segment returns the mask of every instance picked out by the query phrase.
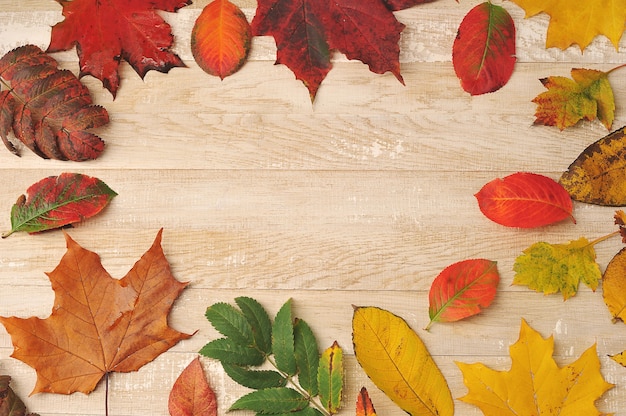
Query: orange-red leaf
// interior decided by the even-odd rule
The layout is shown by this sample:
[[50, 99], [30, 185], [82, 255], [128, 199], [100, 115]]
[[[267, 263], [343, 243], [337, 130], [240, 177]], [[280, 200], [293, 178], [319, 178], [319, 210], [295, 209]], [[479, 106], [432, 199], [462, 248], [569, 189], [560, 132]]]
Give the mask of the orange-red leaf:
[[376, 412], [367, 390], [365, 387], [362, 387], [358, 395], [356, 405], [356, 416], [376, 416]]
[[166, 320], [175, 300], [187, 284], [177, 281], [172, 275], [160, 244], [162, 232], [160, 230], [153, 244], [122, 280], [112, 278], [103, 267], [97, 254], [83, 248], [66, 235], [67, 251], [58, 266], [48, 275], [55, 293], [54, 307], [50, 316], [44, 319], [37, 318], [0, 317], [0, 321], [10, 335], [14, 346], [13, 356], [35, 369], [37, 373], [37, 381], [32, 393], [46, 392], [64, 394], [76, 392], [90, 393], [106, 373], [136, 371], [183, 339], [192, 336], [172, 329]]
[[477, 95], [496, 91], [506, 84], [512, 75], [516, 59], [515, 54], [515, 26], [513, 20], [509, 14], [503, 7], [495, 5], [490, 2], [484, 2], [474, 7], [464, 18], [459, 28], [453, 45], [452, 60], [457, 77], [460, 78], [463, 89], [473, 95]]
[[195, 60], [204, 71], [212, 75], [218, 76], [223, 79], [239, 70], [244, 63], [249, 53], [251, 37], [251, 28], [245, 16], [239, 7], [227, 0], [214, 0], [205, 7], [195, 23], [191, 38], [191, 49]]
[[481, 190], [475, 194], [481, 211], [486, 217], [499, 224], [511, 227], [530, 228], [543, 226], [557, 222], [569, 217], [574, 220], [572, 214], [573, 206], [571, 198], [567, 191], [559, 183], [548, 177], [533, 173], [519, 172], [501, 179], [497, 178], [483, 186]]
[[217, 403], [215, 394], [208, 383], [199, 358], [195, 358], [180, 375], [174, 384], [170, 393], [168, 404], [169, 412], [171, 416], [217, 416]]
[[494, 299], [500, 278], [497, 269], [496, 262], [484, 259], [472, 259], [455, 263], [445, 268], [433, 281], [429, 294], [429, 312], [430, 322], [426, 329], [434, 322], [454, 322], [479, 313], [481, 309], [489, 306]]

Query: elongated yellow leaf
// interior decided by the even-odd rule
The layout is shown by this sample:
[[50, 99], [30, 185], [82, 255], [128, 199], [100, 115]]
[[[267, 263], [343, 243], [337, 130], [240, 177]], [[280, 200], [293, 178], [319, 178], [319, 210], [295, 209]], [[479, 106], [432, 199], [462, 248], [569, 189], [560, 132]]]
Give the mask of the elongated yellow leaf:
[[608, 308], [614, 320], [621, 320], [626, 323], [626, 248], [623, 248], [619, 253], [614, 256], [607, 266], [602, 279], [602, 289], [604, 301]]
[[447, 383], [422, 341], [403, 319], [385, 310], [373, 307], [356, 307], [353, 316], [353, 334], [354, 352], [359, 363], [371, 380], [392, 400], [401, 408], [412, 416], [452, 416], [454, 412], [454, 403]]

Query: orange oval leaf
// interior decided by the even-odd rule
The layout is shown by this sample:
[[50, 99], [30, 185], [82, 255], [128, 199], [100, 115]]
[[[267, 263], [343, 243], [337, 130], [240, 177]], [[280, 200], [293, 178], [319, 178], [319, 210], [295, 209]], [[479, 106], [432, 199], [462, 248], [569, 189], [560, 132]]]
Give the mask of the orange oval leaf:
[[433, 281], [429, 294], [429, 312], [430, 322], [426, 328], [427, 329], [435, 322], [454, 322], [479, 313], [481, 309], [489, 306], [494, 299], [500, 278], [496, 266], [496, 262], [484, 259], [472, 259], [455, 263], [445, 268]]
[[562, 220], [569, 217], [575, 222], [572, 215], [573, 205], [569, 194], [562, 185], [548, 177], [534, 173], [518, 172], [502, 179], [498, 178], [486, 184], [475, 196], [478, 201], [481, 212], [489, 219], [499, 224], [511, 227], [530, 228], [548, 225]]
[[218, 76], [223, 79], [239, 70], [244, 63], [249, 53], [251, 38], [251, 32], [250, 25], [240, 8], [227, 0], [215, 0], [206, 6], [196, 21], [191, 35], [191, 48], [193, 56], [198, 65], [206, 72], [212, 75]]
[[170, 416], [217, 416], [217, 403], [215, 394], [208, 383], [201, 365], [199, 358], [195, 358], [180, 375], [174, 384], [170, 393], [168, 405]]

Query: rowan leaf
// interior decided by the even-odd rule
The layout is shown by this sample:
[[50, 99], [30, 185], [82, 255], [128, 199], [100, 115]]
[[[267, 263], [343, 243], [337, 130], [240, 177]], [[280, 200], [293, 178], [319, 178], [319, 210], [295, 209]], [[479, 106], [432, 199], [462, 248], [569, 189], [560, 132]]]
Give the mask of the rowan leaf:
[[567, 191], [575, 201], [606, 206], [626, 206], [626, 126], [622, 128], [611, 133], [588, 146], [567, 169], [558, 181]]
[[[396, 19], [389, 7], [404, 6], [403, 2], [391, 2], [387, 3], [382, 0], [341, 0], [330, 2], [315, 0], [260, 0], [254, 17], [251, 24], [254, 36], [274, 36], [277, 48], [276, 64], [285, 64], [307, 88], [313, 102], [320, 85], [332, 67], [330, 58], [332, 49], [345, 54], [348, 59], [358, 60], [366, 64], [372, 72], [379, 74], [390, 72], [402, 83], [399, 60], [399, 41], [401, 33], [405, 26]], [[412, 1], [408, 5], [420, 3]]]
[[265, 355], [252, 346], [239, 344], [234, 340], [230, 338], [220, 338], [212, 341], [203, 346], [199, 352], [201, 355], [219, 360], [223, 363], [245, 366], [249, 365], [256, 366], [261, 365], [265, 360]]
[[413, 416], [452, 416], [454, 412], [454, 403], [449, 388], [443, 375], [435, 363], [423, 342], [403, 319], [385, 310], [373, 307], [356, 307], [353, 316], [353, 337], [354, 351], [358, 362], [372, 381], [380, 389], [403, 410]]
[[536, 291], [541, 291], [545, 294], [551, 294], [561, 292], [565, 301], [577, 293], [580, 280], [595, 292], [602, 275], [599, 266], [596, 261], [596, 255], [593, 243], [582, 237], [580, 239], [572, 241], [566, 244], [552, 244], [544, 242], [535, 243], [529, 247], [515, 260], [514, 267], [515, 274], [513, 284], [526, 286]]
[[254, 391], [245, 395], [232, 404], [229, 410], [251, 410], [261, 414], [278, 414], [295, 412], [303, 409], [307, 407], [309, 403], [308, 399], [294, 389], [283, 387], [278, 387]]
[[179, 376], [173, 386], [169, 396], [168, 405], [169, 412], [171, 416], [217, 416], [217, 402], [216, 397], [207, 380], [201, 364], [199, 358], [195, 358]]
[[151, 247], [121, 280], [113, 279], [102, 266], [98, 255], [81, 247], [66, 234], [67, 251], [58, 266], [48, 275], [55, 293], [54, 307], [51, 315], [46, 319], [37, 318], [0, 317], [0, 321], [5, 327], [13, 342], [14, 350], [11, 356], [34, 368], [37, 373], [37, 382], [31, 394], [42, 392], [69, 394], [77, 391], [89, 394], [106, 373], [136, 371], [179, 342], [192, 336], [177, 331], [168, 326], [166, 319], [174, 302], [187, 284], [179, 282], [173, 277], [161, 247], [162, 229]]
[[484, 185], [479, 192], [475, 194], [481, 211], [487, 218], [501, 225], [512, 227], [529, 228], [545, 226], [569, 218], [575, 221], [572, 215], [573, 205], [569, 194], [560, 184], [548, 177], [534, 173], [518, 172], [501, 179], [497, 178]]
[[357, 397], [356, 408], [356, 416], [376, 416], [376, 412], [367, 390], [365, 387], [362, 387]]
[[40, 157], [62, 160], [83, 161], [97, 158], [104, 149], [104, 142], [97, 136], [87, 131], [92, 128], [101, 127], [109, 122], [108, 112], [102, 107], [94, 105], [87, 89], [71, 71], [59, 69], [56, 61], [36, 46], [28, 45], [11, 50], [0, 59], [0, 79], [12, 88], [0, 92], [0, 137], [7, 148], [15, 154], [19, 153], [7, 136], [12, 130], [15, 137]]
[[271, 354], [272, 324], [266, 311], [256, 300], [248, 297], [239, 297], [234, 299], [246, 318], [252, 330], [255, 346], [260, 350], [266, 354]]
[[554, 341], [552, 337], [545, 339], [522, 319], [519, 340], [510, 346], [511, 368], [507, 371], [495, 371], [480, 363], [472, 364], [456, 363], [463, 374], [464, 382], [469, 392], [459, 400], [479, 407], [485, 416], [550, 415], [548, 414], [598, 416], [602, 415], [593, 403], [614, 386], [605, 381], [600, 371], [600, 362], [597, 356], [595, 344], [584, 352], [576, 361], [560, 369], [552, 357], [554, 350]]
[[461, 22], [453, 45], [452, 56], [452, 61], [457, 77], [461, 80], [461, 84], [464, 90], [472, 95], [478, 95], [496, 91], [506, 84], [512, 75], [516, 59], [515, 52], [515, 26], [512, 18], [504, 8], [488, 1], [477, 5], [471, 9]]
[[283, 387], [287, 384], [287, 379], [277, 372], [272, 370], [252, 370], [236, 365], [221, 361], [223, 367], [227, 375], [233, 380], [242, 386], [257, 390], [275, 387]]
[[581, 68], [575, 68], [571, 70], [572, 79], [560, 76], [556, 76], [540, 79], [541, 83], [549, 90], [540, 94], [532, 100], [537, 106], [535, 123], [550, 126], [556, 126], [561, 130], [573, 126], [582, 120], [594, 120], [598, 118], [606, 128], [610, 129], [614, 120], [615, 108], [614, 94], [608, 78], [608, 72]]
[[11, 230], [3, 234], [4, 238], [15, 232], [22, 231], [33, 233], [49, 230], [80, 222], [99, 213], [117, 194], [99, 179], [80, 174], [70, 173], [62, 173], [62, 175], [45, 178], [32, 185], [27, 189], [26, 194], [20, 196], [11, 211]]
[[26, 407], [22, 400], [18, 397], [10, 386], [11, 377], [7, 375], [0, 375], [0, 416], [39, 416], [38, 414], [32, 413], [26, 413]]
[[195, 22], [191, 36], [191, 50], [196, 63], [208, 74], [218, 76], [222, 79], [238, 71], [246, 61], [250, 49], [251, 39], [251, 28], [244, 14], [239, 7], [227, 0], [212, 0], [203, 10]]
[[226, 303], [217, 303], [207, 308], [205, 316], [217, 331], [223, 335], [232, 339], [235, 343], [246, 346], [250, 346], [254, 344], [252, 330], [247, 320], [241, 311]]
[[604, 301], [608, 308], [614, 321], [619, 320], [626, 323], [626, 248], [622, 248], [610, 261], [606, 268], [602, 278], [602, 289]]
[[290, 376], [297, 374], [297, 369], [295, 355], [294, 337], [293, 320], [291, 310], [291, 300], [288, 300], [281, 308], [275, 317], [272, 329], [272, 350], [275, 358], [276, 368]]
[[484, 259], [472, 259], [455, 263], [445, 268], [433, 281], [429, 294], [429, 311], [430, 323], [426, 326], [427, 331], [433, 322], [454, 322], [478, 314], [482, 308], [488, 307], [494, 299], [500, 278], [497, 268], [496, 262]]
[[149, 70], [167, 72], [173, 67], [184, 67], [182, 60], [170, 49], [173, 43], [173, 37], [170, 27], [156, 11], [174, 12], [192, 2], [188, 0], [137, 0], [133, 1], [121, 0], [57, 0], [63, 8], [62, 12], [65, 19], [53, 26], [47, 52], [57, 52], [71, 49], [76, 47], [79, 58], [80, 72], [81, 76], [90, 75], [102, 81], [103, 85], [115, 97], [120, 84], [119, 73], [119, 63], [123, 59], [129, 63], [142, 79]]
[[320, 356], [317, 346], [317, 341], [312, 331], [306, 322], [298, 318], [294, 325], [294, 351], [298, 372], [298, 382], [303, 389], [312, 396], [317, 396], [319, 391], [318, 386], [318, 372]]
[[319, 392], [320, 400], [323, 406], [329, 414], [336, 414], [341, 406], [341, 402], [343, 387], [343, 351], [336, 341], [323, 352], [319, 360], [319, 368], [317, 374], [317, 379], [319, 387]]
[[550, 16], [550, 21], [547, 32], [546, 43], [547, 48], [554, 47], [565, 49], [574, 44], [578, 45], [581, 50], [585, 49], [597, 35], [604, 35], [611, 41], [617, 50], [623, 33], [626, 20], [626, 0], [617, 0], [609, 2], [601, 0], [588, 0], [584, 2], [574, 2], [567, 0], [554, 0], [547, 2], [543, 0], [512, 0], [516, 4], [524, 9], [526, 13], [525, 17], [529, 18], [543, 12]]

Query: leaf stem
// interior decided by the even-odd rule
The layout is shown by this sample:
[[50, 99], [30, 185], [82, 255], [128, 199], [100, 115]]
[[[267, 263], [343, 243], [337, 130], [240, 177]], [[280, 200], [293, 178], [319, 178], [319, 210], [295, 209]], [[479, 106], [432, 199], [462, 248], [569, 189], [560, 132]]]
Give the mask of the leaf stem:
[[589, 245], [593, 245], [592, 246], [604, 241], [616, 235], [618, 235], [620, 234], [620, 230], [618, 230], [608, 234], [595, 239], [590, 242]]
[[107, 416], [109, 415], [108, 408], [109, 388], [109, 372], [106, 372], [105, 375], [105, 416]]
[[626, 67], [626, 64], [620, 64], [622, 65], [618, 65], [618, 66], [613, 68], [606, 72], [607, 75], [616, 70], [620, 69], [624, 67]]

